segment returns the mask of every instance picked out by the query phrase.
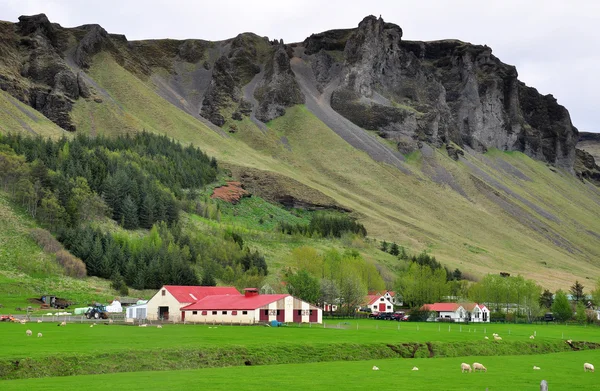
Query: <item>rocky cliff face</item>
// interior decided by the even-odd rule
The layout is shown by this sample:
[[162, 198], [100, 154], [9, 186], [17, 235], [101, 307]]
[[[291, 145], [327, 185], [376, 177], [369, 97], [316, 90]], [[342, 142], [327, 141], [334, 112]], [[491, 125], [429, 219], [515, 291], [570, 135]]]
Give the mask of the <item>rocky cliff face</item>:
[[[401, 27], [371, 16], [365, 18], [356, 29], [334, 30], [312, 35], [301, 43], [288, 45], [249, 33], [222, 42], [161, 40], [129, 42], [124, 36], [109, 34], [97, 24], [66, 29], [50, 22], [46, 15], [22, 16], [17, 24], [0, 22], [0, 88], [41, 112], [66, 130], [76, 130], [69, 114], [76, 99], [94, 98], [94, 88], [85, 82], [90, 78], [84, 73], [92, 66], [96, 53], [107, 51], [125, 68], [145, 81], [153, 77], [161, 78], [167, 100], [182, 107], [196, 117], [201, 116], [218, 126], [224, 126], [229, 119], [239, 120], [247, 114], [259, 125], [284, 114], [287, 107], [304, 103], [306, 94], [316, 91], [319, 105], [329, 106], [355, 124], [395, 142], [399, 151], [405, 153], [418, 150], [425, 142], [437, 147], [446, 146], [448, 151], [458, 151], [453, 145], [484, 151], [489, 148], [521, 151], [535, 158], [572, 170], [576, 155], [577, 130], [571, 123], [568, 111], [550, 95], [543, 96], [518, 80], [516, 69], [496, 58], [489, 47], [450, 40], [430, 42], [403, 41]], [[289, 63], [295, 59], [309, 65], [308, 73], [298, 77]]]
[[[543, 96], [535, 90], [518, 81], [516, 69], [493, 56], [491, 48], [457, 41], [413, 42], [401, 41], [402, 30], [397, 26], [371, 16], [364, 19], [345, 42], [343, 68], [340, 85], [332, 95], [331, 104], [334, 109], [358, 125], [378, 132], [382, 136], [396, 141], [400, 150], [406, 152], [416, 149], [420, 140], [438, 146], [452, 142], [481, 151], [491, 148], [522, 151], [531, 156], [569, 169], [573, 167], [577, 130], [571, 123], [568, 111], [557, 103], [551, 95]], [[305, 42], [307, 47], [314, 46], [313, 42]]]

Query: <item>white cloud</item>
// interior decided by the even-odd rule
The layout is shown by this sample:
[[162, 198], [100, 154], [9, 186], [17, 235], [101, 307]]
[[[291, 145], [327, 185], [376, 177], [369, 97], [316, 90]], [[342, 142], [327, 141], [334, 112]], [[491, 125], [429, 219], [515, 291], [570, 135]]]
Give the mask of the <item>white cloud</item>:
[[245, 1], [222, 0], [213, 2], [174, 0], [114, 0], [94, 1], [72, 0], [3, 0], [0, 4], [0, 19], [14, 21], [22, 14], [46, 13], [51, 20], [67, 27], [92, 23], [100, 24], [110, 32], [124, 34], [130, 39], [171, 38], [177, 39], [194, 38], [213, 40], [225, 39], [249, 31], [290, 42], [300, 41], [311, 34], [331, 29], [355, 27], [365, 15], [374, 14], [403, 27], [404, 39], [427, 40], [452, 38], [479, 44], [487, 44], [502, 61], [517, 66], [521, 80], [545, 94], [551, 93], [570, 110], [574, 124], [581, 130], [600, 131], [600, 116], [593, 100], [600, 89], [600, 80], [594, 70], [599, 62], [600, 35], [597, 28], [600, 24], [600, 9], [594, 1], [574, 0], [567, 2], [563, 0], [509, 0], [499, 1], [463, 0], [377, 1], [307, 0], [299, 2], [263, 0]]

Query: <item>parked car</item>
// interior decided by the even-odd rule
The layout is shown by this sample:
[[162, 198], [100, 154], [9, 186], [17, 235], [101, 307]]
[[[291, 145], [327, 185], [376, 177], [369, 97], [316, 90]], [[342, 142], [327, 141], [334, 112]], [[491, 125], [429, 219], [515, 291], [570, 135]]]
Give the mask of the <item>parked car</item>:
[[392, 318], [393, 313], [389, 312], [380, 312], [375, 318], [375, 319], [382, 320], [391, 320]]
[[553, 313], [546, 313], [544, 316], [543, 320], [547, 322], [552, 321], [556, 320], [555, 319], [555, 316], [554, 318]]
[[371, 312], [368, 316], [370, 318], [376, 318], [379, 314], [379, 312], [375, 311]]
[[392, 316], [391, 320], [401, 321], [401, 320], [405, 315], [405, 313], [401, 311], [397, 311], [393, 313]]
[[409, 319], [410, 315], [404, 315], [400, 321], [409, 321]]

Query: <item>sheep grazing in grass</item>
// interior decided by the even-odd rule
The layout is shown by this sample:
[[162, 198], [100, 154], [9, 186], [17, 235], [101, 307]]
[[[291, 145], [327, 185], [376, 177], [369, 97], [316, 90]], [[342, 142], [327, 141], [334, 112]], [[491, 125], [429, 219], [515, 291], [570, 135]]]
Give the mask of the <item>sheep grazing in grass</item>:
[[66, 326], [66, 321], [64, 321], [59, 324], [57, 325], [60, 326]]
[[572, 345], [572, 340], [570, 339], [566, 341], [569, 345]]
[[96, 325], [92, 324], [91, 323], [90, 328], [92, 328]]
[[589, 372], [587, 371], [594, 372], [594, 365], [593, 365], [590, 363], [584, 363], [584, 372]]
[[42, 321], [43, 320], [39, 319], [38, 318], [37, 323], [42, 323]]
[[532, 334], [529, 338], [533, 340], [534, 338], [535, 340], [535, 336], [533, 335]]
[[142, 324], [140, 325], [138, 326], [140, 327], [147, 327], [147, 324]]
[[378, 370], [380, 369], [376, 366], [373, 366], [372, 370]]
[[540, 370], [541, 368], [537, 366], [533, 366], [533, 370]]
[[467, 372], [472, 372], [472, 369], [470, 365], [466, 363], [461, 363], [461, 371], [462, 373]]
[[489, 340], [489, 339], [486, 335], [484, 338], [485, 340]]
[[109, 319], [108, 322], [110, 324], [114, 323], [113, 322], [113, 319]]
[[496, 336], [494, 336], [494, 340], [498, 341], [502, 340], [502, 337]]
[[491, 334], [495, 337], [496, 337], [499, 335], [496, 333]]
[[27, 336], [32, 336], [32, 331], [31, 330], [27, 330], [26, 333]]
[[162, 325], [157, 325], [157, 328], [162, 328]]
[[37, 335], [38, 339], [39, 338], [43, 336], [41, 332], [40, 331]]
[[418, 371], [419, 369], [419, 368], [415, 366], [415, 367], [412, 368], [412, 371]]
[[23, 319], [24, 320], [20, 320], [21, 325], [22, 324], [26, 324], [27, 322], [27, 320]]
[[473, 370], [476, 371], [482, 371], [487, 372], [487, 371], [486, 367], [481, 364], [476, 362], [476, 363], [473, 364]]

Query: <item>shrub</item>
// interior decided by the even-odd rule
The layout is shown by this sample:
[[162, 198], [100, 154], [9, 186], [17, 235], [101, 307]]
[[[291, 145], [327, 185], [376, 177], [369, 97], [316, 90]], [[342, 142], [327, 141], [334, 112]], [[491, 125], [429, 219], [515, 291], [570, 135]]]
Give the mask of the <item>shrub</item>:
[[54, 254], [63, 249], [63, 247], [58, 240], [56, 240], [52, 234], [48, 231], [44, 229], [39, 228], [35, 228], [30, 231], [30, 235], [43, 250], [43, 251], [47, 253]]
[[71, 277], [82, 278], [86, 276], [86, 267], [82, 260], [74, 256], [65, 250], [59, 250], [56, 254], [56, 259], [58, 263], [62, 266], [64, 270], [66, 275]]
[[423, 309], [417, 307], [412, 309], [411, 308], [410, 315], [408, 319], [408, 320], [412, 322], [423, 321], [427, 321], [428, 318], [432, 315], [432, 311], [430, 311], [427, 309]]

